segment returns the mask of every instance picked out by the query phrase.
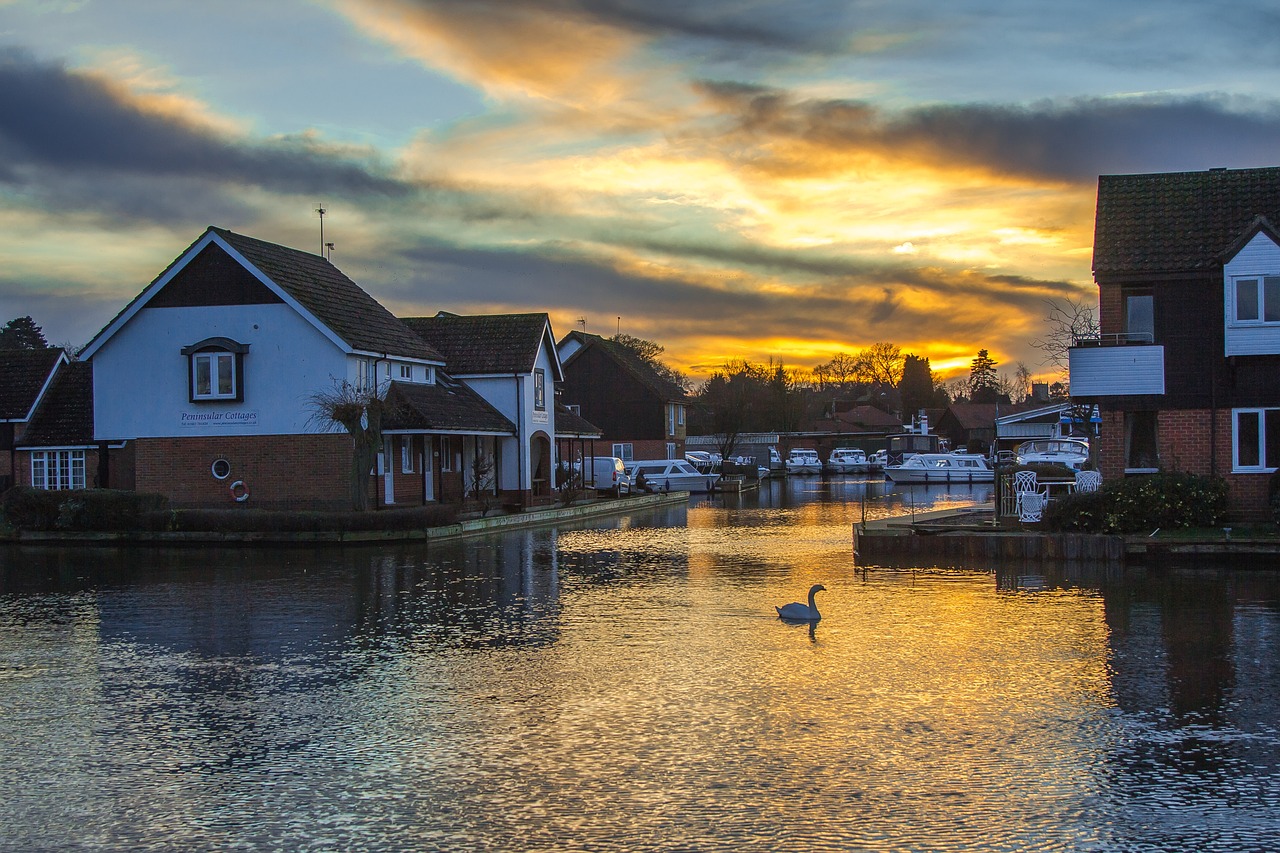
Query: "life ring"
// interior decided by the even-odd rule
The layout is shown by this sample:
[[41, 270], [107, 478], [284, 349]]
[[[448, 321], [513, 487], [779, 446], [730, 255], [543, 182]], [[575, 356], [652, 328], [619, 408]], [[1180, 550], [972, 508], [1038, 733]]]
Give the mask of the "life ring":
[[230, 493], [235, 501], [242, 503], [248, 500], [250, 495], [247, 485], [241, 480], [237, 480], [229, 486]]

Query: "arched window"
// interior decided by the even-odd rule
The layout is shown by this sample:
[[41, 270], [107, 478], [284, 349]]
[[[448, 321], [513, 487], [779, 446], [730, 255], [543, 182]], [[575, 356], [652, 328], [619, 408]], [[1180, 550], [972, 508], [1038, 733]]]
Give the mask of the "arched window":
[[250, 346], [224, 337], [213, 337], [184, 348], [180, 351], [188, 358], [189, 393], [191, 402], [214, 401], [229, 401], [242, 402], [244, 398], [244, 357]]

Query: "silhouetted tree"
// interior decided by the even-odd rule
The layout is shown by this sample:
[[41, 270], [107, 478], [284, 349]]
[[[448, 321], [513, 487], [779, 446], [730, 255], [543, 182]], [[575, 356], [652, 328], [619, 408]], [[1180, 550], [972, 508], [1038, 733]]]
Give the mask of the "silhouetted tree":
[[352, 505], [354, 510], [361, 511], [370, 509], [369, 476], [375, 465], [378, 451], [382, 448], [382, 423], [384, 418], [396, 408], [377, 387], [368, 388], [343, 381], [335, 383], [334, 390], [314, 393], [310, 399], [312, 413], [309, 420], [328, 430], [337, 425], [343, 427], [353, 439], [353, 453], [351, 473]]
[[977, 356], [972, 360], [968, 386], [970, 402], [987, 402], [977, 398], [981, 396], [986, 397], [987, 393], [979, 394], [987, 389], [994, 395], [999, 395], [998, 384], [999, 380], [996, 368], [997, 362], [990, 357], [987, 349], [979, 349]]
[[1041, 350], [1044, 355], [1042, 364], [1056, 368], [1061, 381], [1065, 384], [1069, 377], [1069, 350], [1077, 340], [1098, 337], [1100, 330], [1094, 305], [1069, 299], [1062, 303], [1048, 301], [1049, 313], [1046, 319], [1048, 330], [1044, 338], [1032, 340], [1031, 345]]
[[665, 347], [655, 342], [623, 333], [619, 333], [611, 338], [612, 341], [625, 347], [651, 366], [660, 376], [676, 385], [682, 390], [687, 392], [689, 388], [689, 381], [687, 376], [663, 362], [660, 358], [665, 351]]
[[29, 349], [42, 349], [47, 348], [48, 344], [41, 329], [29, 315], [9, 320], [0, 330], [0, 349], [8, 350]]
[[939, 407], [945, 407], [949, 399], [932, 373], [929, 358], [907, 353], [903, 358], [902, 376], [899, 386], [902, 402], [902, 414], [904, 418], [909, 418], [921, 409]]

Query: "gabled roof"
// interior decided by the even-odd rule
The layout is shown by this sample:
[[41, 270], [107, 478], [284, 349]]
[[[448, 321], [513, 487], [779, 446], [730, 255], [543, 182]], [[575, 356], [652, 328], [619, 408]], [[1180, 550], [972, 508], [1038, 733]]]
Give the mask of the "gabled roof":
[[468, 386], [438, 371], [436, 384], [409, 383], [392, 381], [387, 397], [400, 405], [384, 419], [383, 429], [387, 431], [416, 430], [511, 435], [517, 434], [515, 425]]
[[832, 420], [843, 425], [877, 429], [888, 428], [899, 429], [903, 426], [900, 418], [871, 405], [854, 405], [834, 411]]
[[85, 447], [94, 445], [94, 422], [92, 362], [77, 361], [69, 363], [58, 372], [50, 388], [44, 396], [21, 439], [16, 444], [20, 447]]
[[487, 315], [458, 315], [441, 311], [436, 316], [400, 318], [402, 322], [443, 355], [448, 371], [455, 376], [530, 373], [534, 368], [540, 347], [546, 346], [559, 378], [559, 360], [551, 336], [549, 316], [545, 313], [497, 314]]
[[288, 303], [299, 309], [323, 331], [351, 351], [416, 359], [437, 363], [443, 362], [441, 355], [326, 259], [321, 256], [256, 239], [221, 228], [211, 226], [92, 340], [81, 357], [88, 358], [194, 258], [212, 243], [228, 253]]
[[61, 348], [51, 347], [40, 349], [26, 349], [0, 350], [0, 421], [24, 421], [30, 419], [34, 408], [60, 365], [66, 363], [66, 356]]
[[594, 347], [619, 365], [623, 370], [657, 397], [665, 401], [687, 401], [687, 395], [683, 388], [661, 376], [652, 365], [637, 355], [635, 351], [614, 341], [595, 335], [574, 330], [564, 337], [558, 346], [562, 349], [567, 342], [577, 342], [580, 346], [564, 360], [566, 367], [581, 357], [583, 353]]
[[993, 428], [997, 414], [1002, 410], [1008, 412], [1012, 407], [1008, 404], [964, 403], [953, 403], [944, 411], [943, 418], [950, 417], [960, 428], [967, 431]]
[[1138, 272], [1151, 273], [1211, 270], [1221, 265], [1224, 254], [1254, 226], [1257, 216], [1280, 223], [1280, 167], [1247, 169], [1215, 169], [1211, 171], [1130, 175], [1104, 175], [1099, 178], [1093, 265], [1095, 274]]

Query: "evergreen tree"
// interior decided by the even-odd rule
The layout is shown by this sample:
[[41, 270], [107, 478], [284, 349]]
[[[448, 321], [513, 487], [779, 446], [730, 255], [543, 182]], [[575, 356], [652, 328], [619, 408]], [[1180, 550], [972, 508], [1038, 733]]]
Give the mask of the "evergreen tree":
[[29, 315], [10, 320], [0, 330], [0, 349], [8, 350], [29, 349], [42, 349], [47, 348], [48, 344], [41, 329]]
[[939, 390], [931, 369], [929, 358], [910, 354], [903, 356], [902, 376], [899, 388], [901, 394], [903, 418], [907, 418], [917, 413], [920, 409], [945, 406], [946, 401], [940, 398]]
[[996, 369], [997, 362], [990, 357], [987, 349], [979, 349], [977, 356], [972, 361], [968, 387], [971, 402], [983, 402], [980, 398], [984, 398], [999, 393], [999, 379]]

